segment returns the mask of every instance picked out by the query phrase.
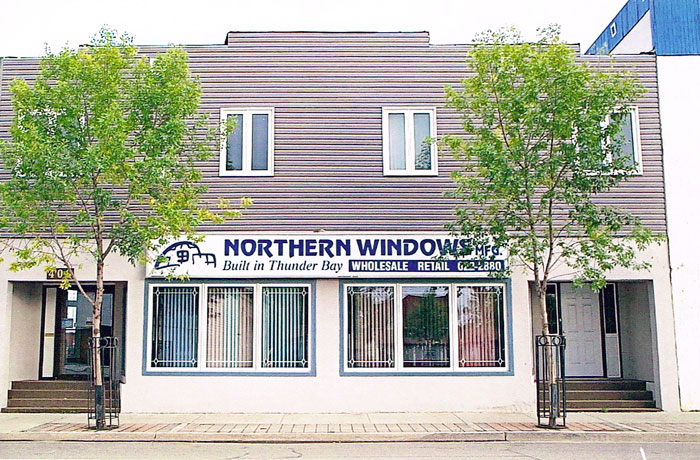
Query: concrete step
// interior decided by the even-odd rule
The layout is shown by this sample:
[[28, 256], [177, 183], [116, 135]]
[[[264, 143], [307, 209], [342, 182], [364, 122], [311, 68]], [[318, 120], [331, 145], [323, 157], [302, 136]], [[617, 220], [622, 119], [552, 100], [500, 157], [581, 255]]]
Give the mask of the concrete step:
[[605, 379], [567, 379], [566, 383], [567, 391], [588, 390], [621, 390], [633, 391], [646, 390], [646, 382], [641, 380]]
[[8, 393], [8, 399], [20, 398], [25, 399], [84, 399], [88, 397], [88, 389], [72, 390], [66, 390], [62, 389], [58, 390], [32, 389], [11, 389]]
[[583, 400], [575, 401], [567, 400], [567, 409], [570, 410], [586, 409], [607, 410], [612, 410], [636, 408], [655, 408], [655, 402], [652, 400]]
[[73, 408], [51, 407], [32, 407], [28, 408], [24, 407], [9, 407], [0, 409], [0, 412], [5, 413], [88, 413], [88, 409], [86, 407], [80, 408]]
[[13, 381], [11, 389], [48, 390], [87, 390], [91, 384], [86, 381], [53, 380], [27, 380], [25, 381]]
[[659, 412], [663, 410], [655, 407], [653, 408], [607, 408], [603, 410], [596, 408], [575, 408], [577, 409], [567, 408], [567, 412], [607, 412], [605, 413], [612, 412]]
[[73, 399], [36, 399], [14, 398], [8, 400], [8, 408], [17, 407], [27, 408], [36, 407], [46, 407], [73, 408], [78, 408], [87, 407], [88, 403], [87, 398]]
[[[13, 398], [8, 400], [8, 407], [24, 407], [28, 408], [33, 407], [52, 407], [75, 408], [87, 407], [88, 403], [87, 398], [69, 399], [63, 399], [53, 398], [49, 399], [29, 398]], [[109, 400], [104, 403], [109, 404]], [[114, 405], [117, 401], [112, 401]]]
[[[29, 380], [25, 381], [14, 381], [11, 388], [8, 392], [8, 401], [7, 406], [1, 412], [14, 413], [83, 413], [88, 412], [88, 400], [90, 383], [86, 381], [60, 380]], [[116, 407], [119, 398], [112, 399], [107, 393], [107, 403], [112, 402]]]
[[646, 400], [653, 401], [653, 396], [652, 392], [643, 390], [567, 390], [566, 397], [568, 401], [591, 400]]

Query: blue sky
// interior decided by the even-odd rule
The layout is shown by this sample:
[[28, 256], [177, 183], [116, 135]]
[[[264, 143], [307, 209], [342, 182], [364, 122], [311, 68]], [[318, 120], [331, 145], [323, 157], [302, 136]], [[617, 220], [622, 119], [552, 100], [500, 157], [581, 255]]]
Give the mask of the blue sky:
[[223, 43], [227, 30], [287, 30], [361, 31], [428, 30], [433, 43], [469, 43], [477, 32], [505, 25], [512, 25], [522, 30], [526, 38], [533, 38], [537, 27], [553, 23], [561, 24], [564, 38], [571, 43], [580, 43], [584, 51], [627, 0], [589, 0], [585, 1], [563, 0], [356, 0], [352, 1], [338, 0], [193, 0], [189, 1], [133, 0], [72, 0], [34, 1], [2, 2], [0, 9], [0, 56], [39, 56], [44, 54], [45, 43], [55, 50], [67, 45], [73, 47], [86, 42], [104, 23], [133, 35], [137, 44], [200, 44]]

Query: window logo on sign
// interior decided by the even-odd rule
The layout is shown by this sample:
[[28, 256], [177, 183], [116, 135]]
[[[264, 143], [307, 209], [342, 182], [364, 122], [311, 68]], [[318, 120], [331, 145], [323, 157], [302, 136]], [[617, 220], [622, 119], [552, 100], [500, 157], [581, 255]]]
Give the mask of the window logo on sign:
[[157, 258], [154, 268], [158, 270], [163, 269], [180, 267], [184, 264], [189, 263], [195, 264], [198, 262], [204, 261], [204, 265], [211, 265], [216, 269], [216, 256], [211, 253], [203, 253], [198, 246], [198, 245], [190, 241], [181, 241], [172, 244], [165, 249]]

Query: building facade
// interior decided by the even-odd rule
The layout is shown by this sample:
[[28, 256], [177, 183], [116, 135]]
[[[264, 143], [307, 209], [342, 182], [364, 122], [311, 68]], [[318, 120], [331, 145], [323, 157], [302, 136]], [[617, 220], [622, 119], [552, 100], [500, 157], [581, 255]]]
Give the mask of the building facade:
[[700, 73], [700, 2], [696, 0], [629, 0], [588, 50], [587, 54], [612, 54], [617, 57], [638, 54], [652, 54], [657, 58], [659, 110], [662, 127], [669, 244], [673, 292], [673, 305], [676, 322], [678, 360], [682, 409], [687, 410], [700, 410], [700, 394], [695, 383], [700, 376], [700, 366], [695, 353], [698, 346], [697, 329], [700, 325], [700, 304], [698, 300], [700, 281], [699, 252], [695, 243], [694, 228], [700, 224], [700, 217], [693, 211], [694, 205], [691, 201], [697, 193], [695, 173], [700, 167], [700, 140], [691, 111], [700, 101], [700, 91], [696, 82]]
[[[458, 86], [467, 73], [467, 45], [430, 45], [428, 33], [229, 33], [223, 45], [187, 46], [191, 71], [201, 79], [202, 109], [214, 122], [233, 116], [239, 124], [219, 153], [200, 165], [208, 189], [204, 202], [251, 197], [255, 204], [239, 219], [224, 225], [202, 227], [203, 241], [175, 241], [163, 247], [157, 262], [144, 268], [116, 258], [105, 269], [109, 287], [102, 330], [121, 338], [122, 408], [129, 412], [324, 412], [486, 410], [535, 410], [533, 335], [540, 323], [532, 308], [531, 278], [517, 266], [509, 279], [490, 279], [487, 273], [507, 262], [505, 253], [486, 245], [476, 251], [493, 256], [490, 268], [477, 261], [441, 261], [434, 256], [464, 244], [443, 230], [457, 203], [443, 195], [453, 186], [449, 173], [460, 165], [421, 139], [461, 133], [460, 116], [445, 106], [444, 85]], [[549, 300], [558, 327], [568, 335], [567, 372], [570, 377], [603, 380], [635, 380], [653, 395], [653, 402], [635, 406], [679, 410], [675, 337], [667, 247], [664, 243], [638, 255], [653, 266], [649, 271], [612, 270], [606, 290], [574, 289], [565, 269], [551, 286]], [[12, 406], [5, 390], [19, 380], [80, 378], [86, 371], [82, 346], [88, 325], [86, 303], [76, 291], [63, 291], [40, 270], [11, 273], [4, 264], [0, 273], [0, 407]], [[665, 234], [666, 220], [656, 62], [654, 56], [634, 55], [617, 58], [579, 56], [594, 68], [634, 71], [646, 89], [629, 120], [630, 141], [639, 173], [600, 198], [639, 216], [647, 227]], [[12, 116], [7, 86], [15, 78], [29, 78], [37, 72], [38, 59], [4, 58], [0, 91], [0, 136], [7, 138]], [[77, 275], [87, 282], [95, 277], [87, 264]], [[188, 281], [169, 281], [166, 274], [187, 272]], [[159, 48], [143, 47], [141, 53], [158, 53]]]

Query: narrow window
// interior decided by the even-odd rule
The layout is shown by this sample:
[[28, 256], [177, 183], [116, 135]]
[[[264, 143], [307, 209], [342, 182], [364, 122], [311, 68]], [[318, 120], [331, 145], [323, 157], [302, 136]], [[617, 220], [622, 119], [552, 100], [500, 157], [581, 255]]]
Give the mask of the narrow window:
[[546, 290], [546, 304], [548, 324], [549, 333], [551, 334], [560, 335], [559, 320], [559, 311], [558, 304], [557, 285], [555, 284], [548, 284]]
[[430, 125], [430, 113], [414, 113], [414, 137], [415, 159], [415, 170], [430, 170], [432, 166], [431, 144], [425, 140], [431, 136]]
[[606, 124], [613, 118], [620, 123], [620, 130], [615, 137], [613, 143], [615, 147], [609, 155], [609, 161], [619, 164], [627, 174], [642, 174], [641, 144], [640, 140], [638, 111], [636, 107], [630, 107], [628, 112], [615, 112], [608, 117]]
[[266, 368], [308, 368], [308, 347], [309, 293], [307, 287], [262, 287], [262, 358], [261, 367]]
[[252, 114], [252, 169], [258, 171], [264, 171], [268, 169], [268, 136], [269, 116], [266, 114]]
[[605, 333], [608, 334], [617, 334], [617, 330], [618, 326], [617, 321], [617, 309], [615, 291], [615, 284], [607, 284], [601, 292], [601, 297], [604, 315]]
[[249, 368], [253, 366], [253, 316], [254, 294], [253, 287], [210, 287], [207, 292], [207, 367], [220, 368]]
[[404, 367], [450, 367], [449, 320], [449, 289], [445, 286], [403, 286], [402, 291], [403, 350], [403, 361]]
[[406, 164], [405, 119], [405, 115], [401, 113], [391, 113], [389, 116], [389, 137], [390, 159], [390, 166], [391, 170], [406, 170]]
[[220, 170], [220, 176], [269, 176], [273, 175], [273, 109], [221, 109], [221, 121], [234, 122], [235, 127], [226, 137], [221, 147]]
[[153, 320], [151, 361], [153, 367], [197, 367], [199, 292], [199, 287], [155, 287], [153, 291]]
[[384, 175], [437, 175], [436, 152], [435, 146], [428, 140], [435, 137], [435, 109], [403, 109], [383, 108]]
[[621, 127], [616, 139], [620, 144], [620, 151], [613, 156], [614, 159], [623, 159], [625, 167], [636, 168], [636, 156], [634, 138], [633, 117], [632, 113], [627, 113], [625, 114], [620, 114], [621, 120]]
[[228, 135], [226, 151], [226, 169], [229, 171], [241, 171], [243, 168], [243, 114], [234, 114], [227, 117], [235, 122], [235, 127], [232, 132]]
[[503, 288], [494, 286], [457, 286], [457, 320], [459, 357], [459, 367], [505, 367], [505, 345], [503, 311]]
[[348, 368], [392, 368], [395, 364], [394, 337], [394, 324], [395, 290], [393, 286], [354, 286], [347, 289], [347, 300], [349, 320], [348, 339]]

